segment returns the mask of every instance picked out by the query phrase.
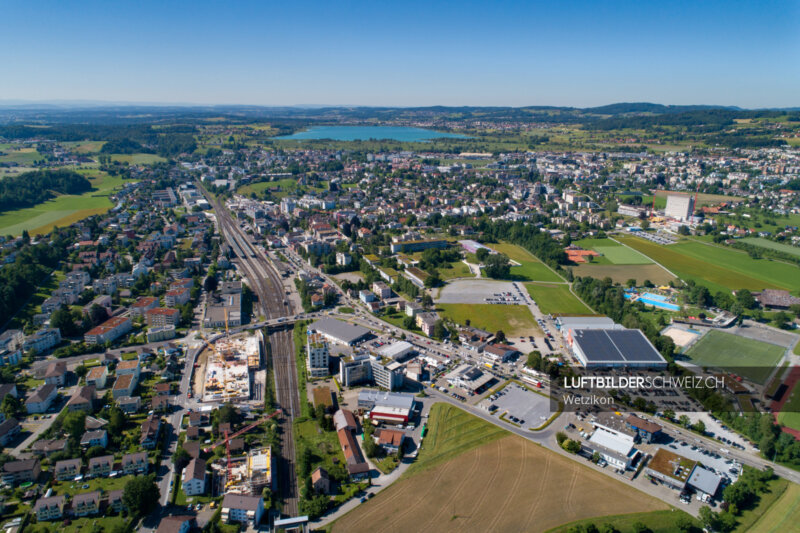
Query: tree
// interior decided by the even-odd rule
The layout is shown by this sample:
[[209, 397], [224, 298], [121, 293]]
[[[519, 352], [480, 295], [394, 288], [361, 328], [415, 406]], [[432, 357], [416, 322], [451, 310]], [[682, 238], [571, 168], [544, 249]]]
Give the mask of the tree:
[[483, 263], [484, 262], [485, 262], [489, 255], [489, 250], [486, 248], [479, 248], [476, 252], [476, 256], [478, 260], [479, 261]]
[[182, 469], [191, 461], [192, 457], [186, 449], [181, 446], [179, 446], [173, 455], [172, 459], [173, 465], [174, 463], [177, 469]]
[[688, 416], [686, 415], [681, 415], [679, 419], [679, 423], [683, 426], [688, 428], [691, 422]]
[[485, 268], [484, 266], [485, 273], [488, 277], [496, 279], [508, 279], [510, 276], [510, 263], [508, 257], [502, 254], [494, 254], [489, 256], [485, 262]]
[[558, 445], [562, 445], [564, 441], [568, 438], [566, 433], [562, 431], [560, 431], [556, 433], [556, 438]]
[[216, 276], [207, 276], [204, 280], [203, 284], [203, 288], [204, 288], [206, 292], [212, 292], [216, 290], [218, 286], [218, 282]]
[[83, 378], [88, 374], [89, 370], [89, 368], [83, 364], [77, 366], [74, 371], [75, 373], [78, 378]]
[[675, 412], [671, 409], [665, 409], [663, 412], [663, 416], [668, 420], [673, 420], [675, 416]]
[[84, 455], [85, 459], [90, 459], [104, 455], [107, 453], [105, 448], [101, 446], [94, 446], [89, 448]]
[[592, 460], [596, 465], [601, 460], [601, 456], [599, 452], [595, 451], [592, 456]]
[[579, 453], [581, 449], [581, 445], [579, 441], [568, 439], [561, 445], [565, 450], [571, 453], [575, 454]]
[[369, 458], [373, 458], [377, 456], [378, 452], [378, 447], [373, 438], [365, 434], [365, 438], [363, 440], [363, 445], [365, 453]]
[[705, 429], [706, 429], [704, 422], [702, 420], [698, 420], [693, 426], [693, 429], [697, 432], [703, 434], [705, 433]]
[[144, 476], [139, 476], [135, 477], [126, 483], [123, 494], [123, 503], [130, 513], [135, 516], [144, 516], [148, 514], [157, 507], [160, 497], [159, 489], [154, 480], [154, 474]]
[[495, 339], [499, 342], [501, 342], [501, 343], [506, 341], [506, 337], [504, 332], [502, 330], [498, 330], [495, 335]]
[[432, 330], [433, 335], [432, 336], [437, 339], [442, 340], [445, 336], [447, 331], [442, 320], [437, 320], [434, 325], [433, 332]]
[[403, 328], [409, 330], [414, 329], [414, 328], [416, 324], [414, 317], [406, 316], [403, 320]]
[[423, 307], [428, 308], [432, 306], [433, 305], [433, 301], [431, 296], [427, 293], [426, 293], [422, 295], [421, 302], [423, 306]]
[[647, 230], [650, 228], [650, 221], [646, 219], [645, 219], [641, 221], [640, 226], [641, 224], [641, 229], [646, 231]]
[[64, 417], [62, 427], [69, 435], [72, 440], [76, 442], [80, 441], [82, 436], [85, 431], [85, 422], [86, 414], [82, 411], [73, 411], [75, 412], [70, 412]]
[[55, 310], [51, 316], [50, 321], [51, 327], [58, 328], [65, 337], [75, 336], [80, 331], [75, 322], [72, 312], [69, 308], [62, 305], [59, 309]]
[[22, 406], [21, 401], [10, 394], [7, 394], [4, 398], [0, 404], [0, 411], [4, 414], [6, 418], [12, 418], [17, 416], [21, 412]]
[[756, 301], [751, 292], [747, 289], [742, 289], [736, 292], [736, 301], [745, 309], [753, 309], [756, 305]]

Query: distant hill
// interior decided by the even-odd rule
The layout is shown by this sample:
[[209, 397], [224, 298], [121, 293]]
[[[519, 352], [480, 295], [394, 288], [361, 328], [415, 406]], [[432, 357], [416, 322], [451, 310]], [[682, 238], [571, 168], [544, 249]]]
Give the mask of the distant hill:
[[667, 105], [643, 102], [637, 103], [616, 103], [603, 106], [588, 108], [583, 108], [582, 111], [586, 113], [606, 115], [639, 114], [645, 113], [654, 114], [673, 114], [696, 111], [716, 109], [741, 110], [741, 108], [729, 106], [701, 105]]

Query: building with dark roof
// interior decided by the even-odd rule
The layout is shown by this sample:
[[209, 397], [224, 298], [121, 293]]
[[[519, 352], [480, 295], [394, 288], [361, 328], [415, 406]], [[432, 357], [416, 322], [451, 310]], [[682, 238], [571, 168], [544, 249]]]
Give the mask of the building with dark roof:
[[588, 330], [584, 329], [572, 331], [574, 355], [585, 368], [607, 368], [618, 367], [641, 368], [666, 368], [666, 361], [640, 330], [636, 329]]
[[637, 416], [631, 413], [625, 420], [626, 425], [632, 430], [636, 432], [639, 439], [644, 442], [649, 443], [656, 439], [660, 435], [663, 428], [661, 425]]

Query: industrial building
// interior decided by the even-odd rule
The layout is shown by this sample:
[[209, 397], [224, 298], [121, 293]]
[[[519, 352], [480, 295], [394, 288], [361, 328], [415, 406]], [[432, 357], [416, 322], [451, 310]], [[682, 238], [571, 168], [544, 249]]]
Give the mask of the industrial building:
[[331, 342], [348, 346], [352, 346], [364, 340], [371, 335], [370, 330], [364, 327], [354, 325], [335, 319], [322, 319], [315, 322], [308, 327], [309, 333], [317, 333], [321, 335]]
[[400, 341], [381, 348], [378, 353], [383, 357], [397, 361], [402, 361], [415, 351], [414, 345], [406, 341]]
[[667, 197], [667, 201], [665, 209], [665, 217], [675, 219], [681, 221], [689, 221], [693, 215], [695, 207], [694, 197], [689, 194], [669, 194]]
[[378, 386], [389, 390], [393, 390], [401, 387], [403, 383], [402, 365], [396, 362], [385, 364], [378, 358], [364, 354], [340, 357], [340, 370], [339, 375], [341, 384], [348, 387], [369, 382], [373, 382]]
[[485, 373], [476, 367], [468, 364], [462, 364], [445, 376], [445, 379], [453, 386], [461, 388], [471, 392], [478, 392], [495, 378], [490, 373]]
[[378, 420], [390, 423], [404, 424], [408, 422], [414, 407], [414, 397], [409, 394], [386, 392], [375, 390], [365, 389], [359, 392], [358, 399], [358, 408], [369, 411], [369, 417], [373, 420]]
[[636, 329], [578, 329], [571, 332], [573, 353], [583, 367], [588, 368], [616, 368], [620, 367], [639, 368], [666, 368], [666, 361], [640, 330]]

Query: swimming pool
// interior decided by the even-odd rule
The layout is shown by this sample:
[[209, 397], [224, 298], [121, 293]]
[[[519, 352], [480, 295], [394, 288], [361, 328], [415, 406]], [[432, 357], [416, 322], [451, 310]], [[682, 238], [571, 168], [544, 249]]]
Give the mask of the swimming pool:
[[[637, 300], [649, 305], [659, 308], [676, 312], [680, 310], [680, 306], [666, 302], [666, 297], [656, 294], [646, 293], [639, 296]], [[623, 296], [628, 299], [632, 299], [636, 295], [626, 294]]]

